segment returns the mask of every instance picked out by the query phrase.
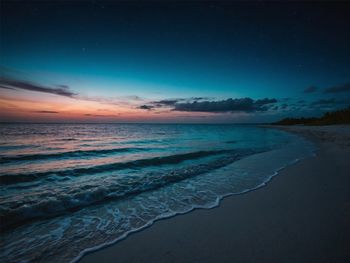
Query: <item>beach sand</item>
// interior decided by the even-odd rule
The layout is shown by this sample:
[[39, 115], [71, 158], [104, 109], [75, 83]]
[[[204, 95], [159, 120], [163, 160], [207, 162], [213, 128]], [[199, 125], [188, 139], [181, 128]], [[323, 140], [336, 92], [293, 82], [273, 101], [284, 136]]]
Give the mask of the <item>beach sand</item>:
[[329, 126], [325, 127], [275, 127], [300, 134], [315, 142], [319, 148], [315, 157], [310, 157], [284, 169], [264, 187], [248, 193], [225, 198], [217, 208], [197, 210], [190, 213], [159, 221], [152, 226], [130, 236], [111, 246], [89, 254], [82, 258], [81, 263], [104, 262], [248, 262], [349, 262], [350, 256], [350, 126]]

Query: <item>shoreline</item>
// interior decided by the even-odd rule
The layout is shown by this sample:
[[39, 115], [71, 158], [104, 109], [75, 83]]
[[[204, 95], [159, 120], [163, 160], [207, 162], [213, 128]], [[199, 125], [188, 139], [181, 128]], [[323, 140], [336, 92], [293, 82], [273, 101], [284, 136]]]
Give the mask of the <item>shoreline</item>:
[[[106, 262], [114, 262], [116, 258], [120, 262], [227, 262], [231, 261], [246, 262], [263, 261], [270, 262], [277, 258], [281, 262], [288, 254], [276, 248], [282, 241], [277, 238], [272, 238], [273, 233], [281, 235], [279, 229], [285, 229], [301, 227], [289, 219], [278, 227], [278, 223], [274, 224], [275, 230], [265, 221], [266, 227], [260, 229], [258, 220], [253, 218], [263, 215], [273, 221], [278, 219], [279, 215], [287, 212], [282, 206], [270, 211], [268, 205], [280, 202], [278, 197], [293, 189], [287, 186], [295, 180], [292, 174], [308, 172], [314, 163], [326, 165], [319, 160], [323, 155], [328, 154], [329, 148], [341, 148], [334, 150], [345, 153], [345, 157], [349, 157], [349, 148], [346, 139], [340, 138], [339, 131], [343, 129], [338, 126], [321, 128], [303, 127], [267, 126], [299, 134], [312, 140], [317, 145], [316, 156], [301, 160], [279, 171], [277, 176], [273, 176], [264, 187], [260, 187], [246, 193], [222, 198], [219, 205], [209, 209], [196, 209], [190, 213], [181, 214], [174, 217], [158, 220], [148, 227], [131, 234], [126, 238], [108, 246], [85, 254], [78, 262], [95, 262], [99, 260]], [[246, 221], [251, 221], [253, 227], [257, 228], [264, 238], [259, 239], [260, 235], [254, 234], [240, 230], [247, 228]], [[349, 186], [349, 178], [344, 175], [346, 170], [350, 168], [343, 159], [342, 164], [342, 178], [346, 183], [342, 182], [343, 187]], [[267, 251], [260, 260], [261, 253], [246, 253], [250, 244], [256, 250], [263, 249]], [[300, 246], [301, 252], [297, 253], [299, 262], [305, 260], [307, 255], [304, 250], [304, 246]], [[345, 233], [345, 244], [350, 244], [350, 227]], [[316, 262], [329, 262], [330, 256], [318, 258]], [[346, 249], [339, 254], [344, 259], [350, 256]], [[297, 251], [298, 246], [293, 243], [285, 247]], [[350, 212], [349, 190], [342, 189], [349, 203]], [[288, 201], [285, 207], [295, 207], [296, 203]], [[295, 214], [305, 214], [308, 206]], [[271, 244], [271, 248], [265, 246], [266, 241]], [[300, 194], [306, 198], [307, 191]], [[329, 211], [320, 207], [321, 212]], [[312, 172], [308, 177], [316, 176]], [[251, 216], [241, 212], [249, 212]], [[300, 184], [298, 180], [292, 183]], [[326, 215], [321, 213], [321, 219]], [[303, 224], [309, 223], [304, 219]], [[344, 126], [347, 131], [350, 127]], [[322, 172], [326, 169], [318, 169]], [[233, 235], [227, 235], [228, 231]], [[264, 205], [266, 209], [261, 209]]]

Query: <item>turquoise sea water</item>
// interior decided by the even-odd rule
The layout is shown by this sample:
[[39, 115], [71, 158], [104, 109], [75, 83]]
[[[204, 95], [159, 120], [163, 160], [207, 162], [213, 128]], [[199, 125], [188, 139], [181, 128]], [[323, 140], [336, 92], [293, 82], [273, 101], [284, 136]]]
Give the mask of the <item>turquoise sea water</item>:
[[314, 146], [300, 137], [277, 130], [246, 125], [134, 124], [0, 124], [0, 183], [1, 187], [0, 200], [0, 212], [2, 241], [0, 245], [0, 262], [23, 262], [30, 261], [53, 262], [70, 262], [78, 260], [83, 254], [125, 238], [128, 234], [148, 226], [158, 219], [169, 217], [198, 208], [210, 208], [218, 205], [221, 198], [228, 195], [244, 193], [262, 186], [282, 168], [298, 160], [313, 155]]

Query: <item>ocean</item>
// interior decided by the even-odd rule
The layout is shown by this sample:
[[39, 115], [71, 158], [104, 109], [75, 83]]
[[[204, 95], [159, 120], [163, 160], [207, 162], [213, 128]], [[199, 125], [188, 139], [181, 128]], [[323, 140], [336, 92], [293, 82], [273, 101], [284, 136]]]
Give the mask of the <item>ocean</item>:
[[251, 125], [153, 124], [0, 124], [0, 186], [0, 229], [1, 233], [0, 262], [74, 262], [79, 260], [84, 254], [116, 242], [135, 232], [151, 225], [157, 220], [189, 212], [194, 209], [203, 208], [212, 208], [219, 205], [221, 199], [226, 196], [245, 193], [263, 186], [281, 169], [299, 160], [313, 155], [314, 148], [313, 144], [295, 135], [278, 130]]

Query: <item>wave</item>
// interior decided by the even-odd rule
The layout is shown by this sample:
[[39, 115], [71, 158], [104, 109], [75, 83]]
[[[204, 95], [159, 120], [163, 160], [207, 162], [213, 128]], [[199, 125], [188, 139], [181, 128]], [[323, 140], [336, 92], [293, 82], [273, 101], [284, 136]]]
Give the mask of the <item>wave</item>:
[[28, 182], [47, 177], [51, 176], [58, 177], [71, 177], [100, 173], [109, 171], [113, 171], [125, 169], [141, 168], [141, 167], [162, 165], [169, 164], [176, 164], [182, 162], [186, 160], [195, 159], [201, 158], [213, 155], [229, 153], [233, 150], [214, 150], [212, 151], [200, 151], [181, 154], [177, 154], [163, 157], [156, 157], [145, 159], [141, 159], [132, 161], [112, 163], [87, 167], [54, 171], [34, 173], [30, 174], [22, 173], [18, 174], [2, 175], [0, 177], [0, 184], [5, 185], [24, 182]]
[[[103, 184], [90, 184], [84, 186], [80, 185], [74, 189], [70, 189], [69, 194], [63, 191], [61, 192], [57, 191], [52, 194], [48, 193], [44, 196], [39, 193], [36, 199], [29, 204], [24, 199], [22, 203], [17, 199], [12, 203], [8, 201], [7, 208], [2, 207], [0, 214], [0, 219], [3, 223], [0, 227], [1, 232], [12, 229], [35, 219], [44, 219], [65, 214], [79, 210], [88, 206], [100, 204], [108, 201], [126, 197], [157, 189], [166, 185], [199, 175], [220, 168], [244, 157], [259, 152], [248, 150], [246, 151], [241, 151], [207, 163], [176, 169], [166, 172], [155, 172], [149, 173], [145, 176], [132, 177], [128, 176], [115, 178], [111, 177], [103, 182]], [[215, 154], [228, 152], [228, 150], [220, 150], [222, 151], [199, 152], [148, 159], [136, 161], [139, 165], [155, 163], [172, 163], [191, 158], [197, 158]]]
[[41, 154], [23, 155], [0, 157], [0, 164], [4, 164], [19, 161], [31, 161], [42, 160], [62, 158], [83, 157], [95, 156], [103, 154], [109, 154], [126, 152], [135, 151], [149, 150], [149, 148], [115, 148], [111, 149], [89, 150], [82, 150], [72, 151], [53, 153]]
[[137, 227], [131, 228], [127, 230], [122, 234], [109, 241], [106, 241], [100, 244], [95, 244], [94, 246], [83, 249], [83, 250], [69, 262], [76, 263], [80, 261], [83, 257], [89, 253], [94, 252], [114, 244], [126, 238], [133, 233], [138, 232], [153, 225], [157, 221], [173, 217], [177, 215], [181, 215], [186, 214], [194, 210], [199, 209], [211, 209], [219, 206], [222, 200], [227, 197], [240, 195], [245, 194], [249, 192], [255, 191], [261, 188], [266, 186], [272, 179], [280, 173], [280, 171], [293, 164], [303, 159], [307, 158], [307, 156], [302, 156], [304, 157], [294, 159], [287, 163], [279, 167], [274, 169], [268, 174], [266, 179], [262, 182], [251, 188], [247, 188], [242, 190], [236, 191], [229, 191], [225, 193], [218, 194], [214, 201], [203, 204], [193, 204], [184, 210], [180, 211], [171, 211], [166, 213], [162, 213], [158, 215], [146, 222], [142, 225]]

